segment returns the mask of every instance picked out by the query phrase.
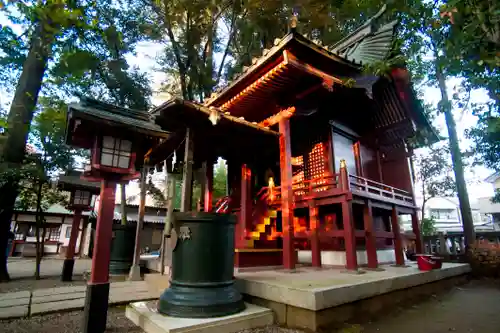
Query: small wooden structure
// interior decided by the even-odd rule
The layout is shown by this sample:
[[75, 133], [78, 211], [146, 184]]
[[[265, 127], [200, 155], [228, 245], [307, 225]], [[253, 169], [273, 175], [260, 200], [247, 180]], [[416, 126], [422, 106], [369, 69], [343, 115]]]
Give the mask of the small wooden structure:
[[82, 212], [91, 210], [92, 197], [100, 192], [99, 183], [94, 183], [81, 179], [82, 172], [72, 170], [60, 175], [58, 181], [58, 186], [61, 190], [70, 192], [70, 198], [68, 208], [69, 209], [74, 211], [72, 226], [69, 243], [67, 247], [61, 277], [63, 281], [71, 281], [73, 272], [75, 248], [79, 233], [85, 228], [80, 229], [80, 225]]
[[160, 139], [165, 138], [169, 135], [150, 121], [147, 112], [126, 109], [91, 99], [84, 98], [78, 103], [69, 105], [67, 120], [66, 143], [72, 146], [91, 150], [91, 164], [85, 168], [83, 176], [87, 181], [100, 181], [100, 201], [96, 229], [96, 235], [93, 250], [91, 276], [88, 282], [84, 315], [84, 333], [101, 333], [105, 331], [107, 314], [109, 290], [109, 268], [116, 185], [124, 181], [138, 178], [144, 163], [143, 157], [150, 148], [158, 143]]
[[[375, 270], [379, 264], [378, 251], [394, 248], [392, 260], [399, 266], [404, 266], [403, 248], [398, 219], [399, 214], [410, 214], [418, 252], [423, 249], [414, 199], [411, 157], [416, 142], [438, 140], [415, 96], [406, 69], [402, 67], [393, 68], [385, 77], [364, 74], [362, 65], [375, 63], [391, 56], [391, 47], [397, 22], [382, 24], [382, 11], [364, 25], [329, 49], [320, 46], [295, 31], [278, 40], [226, 87], [215, 94], [202, 105], [179, 99], [168, 101], [152, 111], [156, 123], [173, 134], [147, 154], [153, 164], [172, 157], [174, 152], [183, 166], [183, 211], [192, 209], [192, 170], [198, 168], [206, 170], [204, 211], [225, 211], [238, 214], [239, 222], [236, 231], [236, 265], [242, 267], [272, 265], [293, 269], [297, 261], [296, 250], [310, 251], [312, 266], [321, 266], [323, 253], [343, 251], [345, 260], [342, 264], [349, 270], [358, 270], [358, 252], [366, 252], [367, 266]], [[218, 156], [228, 160], [229, 196], [219, 201], [217, 207], [211, 207], [211, 165]]]

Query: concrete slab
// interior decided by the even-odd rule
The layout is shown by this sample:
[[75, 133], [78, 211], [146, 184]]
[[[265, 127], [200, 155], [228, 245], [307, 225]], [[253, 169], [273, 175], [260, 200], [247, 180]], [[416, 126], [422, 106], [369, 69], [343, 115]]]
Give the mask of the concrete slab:
[[38, 289], [33, 291], [33, 296], [36, 297], [59, 294], [67, 294], [74, 293], [85, 292], [86, 288], [86, 286], [69, 286], [67, 287], [60, 287], [50, 288]]
[[27, 316], [29, 312], [29, 305], [23, 305], [19, 306], [13, 306], [2, 308], [0, 310], [0, 319], [9, 319], [23, 317]]
[[81, 292], [75, 292], [71, 293], [57, 294], [41, 296], [37, 296], [33, 295], [32, 300], [32, 304], [48, 303], [53, 302], [57, 302], [69, 300], [85, 298], [85, 291]]
[[110, 294], [109, 299], [109, 304], [121, 304], [134, 302], [141, 301], [145, 301], [157, 299], [160, 297], [157, 293], [149, 291], [135, 291], [137, 292], [123, 293], [118, 293]]
[[9, 299], [28, 298], [28, 300], [31, 296], [31, 292], [29, 291], [20, 291], [16, 292], [12, 292], [4, 293], [0, 294], [0, 301], [9, 300]]
[[358, 275], [341, 274], [341, 269], [326, 269], [320, 270], [309, 268], [302, 268], [300, 273], [291, 274], [281, 271], [269, 271], [237, 273], [236, 285], [240, 292], [244, 294], [309, 310], [316, 311], [395, 291], [429, 283], [468, 273], [471, 267], [467, 264], [460, 264], [444, 263], [442, 269], [425, 272], [419, 271], [415, 263], [406, 268], [383, 266], [384, 271], [368, 271], [364, 274]]
[[6, 308], [14, 306], [29, 305], [30, 303], [30, 299], [29, 297], [27, 298], [16, 298], [12, 299], [0, 300], [0, 312], [3, 311], [4, 308]]
[[31, 315], [42, 314], [57, 312], [68, 311], [82, 309], [84, 306], [85, 298], [79, 298], [77, 299], [68, 300], [64, 301], [52, 302], [32, 304], [31, 307]]
[[181, 318], [177, 318], [161, 315], [156, 310], [156, 302], [139, 302], [128, 305], [126, 311], [126, 316], [133, 322], [147, 333], [182, 333], [186, 332], [193, 333], [231, 333], [249, 329], [271, 325], [273, 322], [273, 315], [271, 310], [247, 303], [247, 307], [243, 312], [233, 315], [223, 317], [202, 319]]

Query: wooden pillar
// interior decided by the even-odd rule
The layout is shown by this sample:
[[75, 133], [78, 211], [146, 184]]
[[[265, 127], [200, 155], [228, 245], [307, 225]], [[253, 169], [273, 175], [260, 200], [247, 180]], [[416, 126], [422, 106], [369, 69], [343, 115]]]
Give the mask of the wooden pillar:
[[71, 228], [70, 238], [68, 246], [66, 250], [65, 259], [63, 263], [63, 266], [61, 278], [62, 281], [72, 281], [73, 272], [74, 264], [74, 257], [77, 239], [78, 237], [81, 218], [82, 212], [82, 208], [76, 208], [74, 212], [72, 225]]
[[84, 312], [84, 325], [83, 332], [88, 333], [101, 333], [105, 331], [108, 306], [109, 292], [109, 269], [113, 219], [115, 204], [116, 182], [109, 180], [102, 180], [101, 185], [100, 197], [101, 201], [98, 209], [98, 213], [93, 250], [91, 272], [90, 280], [87, 284]]
[[364, 206], [364, 219], [365, 239], [367, 255], [368, 263], [368, 268], [374, 269], [378, 268], [378, 261], [377, 256], [376, 241], [375, 232], [373, 224], [373, 218], [372, 205], [370, 200], [366, 200]]
[[392, 208], [391, 221], [391, 225], [394, 236], [394, 245], [396, 264], [398, 266], [404, 266], [405, 264], [404, 256], [403, 251], [402, 240], [401, 236], [399, 223], [398, 218], [398, 212], [397, 208], [394, 204]]
[[341, 205], [342, 205], [342, 212], [344, 232], [344, 239], [346, 255], [346, 268], [349, 270], [357, 270], [358, 266], [357, 259], [355, 231], [353, 220], [352, 211], [352, 201], [343, 201]]
[[193, 160], [193, 133], [191, 129], [187, 128], [186, 132], [185, 145], [184, 161], [183, 174], [182, 191], [181, 196], [181, 205], [180, 212], [186, 212], [192, 210], [192, 200]]
[[377, 180], [381, 183], [383, 183], [383, 178], [382, 161], [381, 154], [379, 149], [377, 149], [376, 154], [377, 168], [378, 170], [379, 180]]
[[145, 211], [146, 203], [146, 179], [149, 172], [149, 168], [147, 166], [143, 166], [143, 169], [141, 170], [140, 193], [140, 201], [138, 211], [138, 219], [136, 227], [135, 242], [133, 262], [129, 274], [129, 281], [138, 281], [142, 280], [140, 273], [140, 268], [139, 264], [140, 260], [140, 240], [141, 232], [143, 228]]
[[415, 249], [417, 254], [421, 254], [424, 253], [422, 237], [419, 224], [417, 212], [415, 211], [414, 211], [411, 216], [412, 222], [412, 229], [415, 236], [416, 249]]
[[214, 166], [212, 162], [213, 161], [207, 161], [209, 162], [204, 162], [205, 166], [204, 167], [205, 171], [204, 178], [204, 184], [205, 182], [204, 190], [205, 190], [203, 194], [204, 196], [204, 212], [208, 212], [212, 211], [213, 186]]
[[82, 212], [82, 210], [80, 209], [75, 209], [73, 218], [72, 227], [70, 235], [70, 239], [68, 245], [65, 258], [67, 259], [71, 259], [72, 260], [76, 251], [76, 244], [78, 237], [79, 230]]
[[293, 225], [294, 211], [294, 200], [292, 186], [292, 175], [291, 152], [290, 120], [287, 118], [282, 118], [279, 123], [279, 128], [280, 136], [279, 140], [280, 146], [280, 172], [282, 215], [283, 260], [284, 269], [295, 269], [295, 254], [293, 236], [294, 238], [294, 229]]
[[319, 209], [316, 206], [314, 200], [309, 203], [309, 214], [310, 236], [311, 247], [312, 261], [312, 267], [321, 267], [321, 253], [319, 237], [319, 218], [318, 213]]
[[244, 231], [251, 231], [252, 225], [252, 189], [252, 185], [251, 181], [252, 175], [251, 169], [244, 163], [241, 167], [241, 188], [240, 186], [241, 193], [240, 197], [241, 205], [240, 217], [241, 221], [241, 225]]

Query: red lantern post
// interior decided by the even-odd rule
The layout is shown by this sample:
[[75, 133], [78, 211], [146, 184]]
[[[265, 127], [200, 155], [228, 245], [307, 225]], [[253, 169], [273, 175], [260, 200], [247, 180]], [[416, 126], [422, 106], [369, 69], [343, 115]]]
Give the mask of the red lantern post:
[[153, 123], [146, 111], [138, 111], [122, 108], [90, 99], [83, 99], [77, 104], [69, 104], [66, 144], [80, 148], [91, 149], [91, 164], [84, 169], [83, 178], [87, 180], [100, 182], [100, 202], [98, 213], [92, 261], [91, 276], [88, 282], [84, 312], [84, 333], [101, 333], [105, 331], [108, 305], [109, 289], [109, 266], [116, 184], [121, 182], [138, 178], [140, 174], [137, 170], [143, 166], [145, 153], [159, 142], [159, 138], [166, 138], [169, 134]]
[[64, 191], [69, 191], [71, 194], [68, 209], [73, 210], [74, 214], [69, 243], [65, 255], [61, 277], [62, 281], [71, 281], [73, 272], [74, 262], [74, 257], [77, 239], [80, 227], [82, 212], [91, 209], [91, 204], [92, 196], [99, 194], [99, 184], [90, 182], [80, 179], [82, 173], [77, 171], [70, 171], [59, 177], [58, 184], [59, 188]]

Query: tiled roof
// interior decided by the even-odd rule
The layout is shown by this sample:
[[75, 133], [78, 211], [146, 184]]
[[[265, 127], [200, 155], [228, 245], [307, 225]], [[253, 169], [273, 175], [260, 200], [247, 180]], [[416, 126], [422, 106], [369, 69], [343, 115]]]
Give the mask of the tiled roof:
[[168, 132], [162, 130], [161, 127], [155, 124], [150, 117], [149, 113], [146, 111], [139, 111], [120, 107], [88, 98], [82, 98], [79, 103], [73, 103], [69, 104], [69, 113], [73, 110], [93, 117], [109, 121], [118, 125], [126, 126], [138, 132], [146, 132], [151, 133], [157, 136], [164, 137], [168, 137]]
[[275, 39], [272, 49], [264, 49], [260, 57], [252, 59], [250, 66], [245, 66], [240, 74], [236, 74], [232, 82], [225, 87], [221, 87], [214, 92], [210, 98], [205, 101], [205, 105], [210, 106], [224, 92], [228, 90], [235, 85], [243, 78], [265, 63], [271, 57], [284, 49], [293, 40], [297, 41], [308, 46], [314, 51], [322, 54], [344, 64], [360, 69], [361, 65], [368, 64], [385, 59], [388, 55], [392, 48], [392, 43], [397, 21], [394, 21], [379, 28], [378, 20], [380, 19], [386, 10], [385, 4], [380, 11], [373, 17], [353, 32], [335, 44], [331, 48], [320, 45], [298, 33], [293, 31], [281, 38]]

